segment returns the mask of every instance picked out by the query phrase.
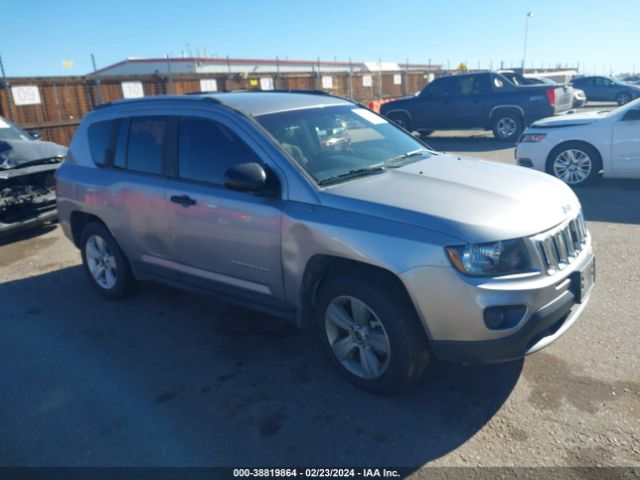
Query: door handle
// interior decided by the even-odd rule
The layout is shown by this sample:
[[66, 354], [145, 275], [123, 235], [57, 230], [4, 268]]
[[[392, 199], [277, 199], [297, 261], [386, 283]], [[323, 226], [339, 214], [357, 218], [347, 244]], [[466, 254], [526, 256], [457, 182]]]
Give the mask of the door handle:
[[171, 202], [181, 205], [181, 206], [186, 208], [192, 206], [196, 204], [196, 201], [190, 197], [186, 195], [183, 195], [179, 196], [171, 196], [170, 198]]

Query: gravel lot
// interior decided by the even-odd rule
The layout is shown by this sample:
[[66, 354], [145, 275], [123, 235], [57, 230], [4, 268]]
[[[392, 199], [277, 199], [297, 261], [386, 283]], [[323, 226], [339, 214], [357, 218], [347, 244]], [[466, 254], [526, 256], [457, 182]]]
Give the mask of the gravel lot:
[[[505, 364], [467, 366], [435, 363], [421, 383], [398, 397], [372, 396], [349, 386], [325, 358], [311, 332], [288, 333], [277, 319], [169, 288], [148, 284], [124, 302], [110, 302], [94, 293], [81, 271], [79, 254], [57, 226], [49, 226], [2, 241], [0, 251], [0, 466], [212, 466], [339, 465], [450, 466], [640, 466], [640, 181], [608, 181], [578, 192], [593, 239], [598, 263], [598, 283], [587, 311], [569, 332], [549, 348], [522, 361]], [[494, 141], [490, 134], [462, 132], [436, 133], [427, 140], [434, 148], [513, 164], [513, 148]]]

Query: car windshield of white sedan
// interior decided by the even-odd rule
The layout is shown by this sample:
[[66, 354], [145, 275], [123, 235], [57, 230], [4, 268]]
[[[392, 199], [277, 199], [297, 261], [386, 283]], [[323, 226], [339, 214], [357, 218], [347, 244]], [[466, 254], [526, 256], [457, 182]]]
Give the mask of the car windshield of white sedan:
[[608, 109], [597, 112], [603, 117], [608, 117], [613, 116], [623, 111], [626, 111], [636, 107], [640, 106], [640, 98], [637, 99], [622, 106], [620, 106], [610, 110]]
[[285, 151], [311, 175], [319, 185], [323, 185], [340, 182], [368, 174], [383, 173], [389, 168], [394, 168], [429, 157], [432, 153], [424, 145], [408, 134], [375, 113], [355, 105], [304, 109], [258, 116], [257, 119], [280, 144]]

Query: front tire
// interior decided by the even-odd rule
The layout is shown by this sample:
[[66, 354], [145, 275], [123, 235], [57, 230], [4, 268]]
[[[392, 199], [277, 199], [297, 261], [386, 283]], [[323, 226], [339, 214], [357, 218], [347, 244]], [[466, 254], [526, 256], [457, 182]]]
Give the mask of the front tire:
[[599, 177], [599, 173], [602, 168], [602, 161], [599, 152], [592, 146], [588, 144], [580, 142], [568, 142], [554, 148], [549, 155], [547, 162], [547, 172], [563, 181], [571, 187], [577, 187], [586, 186], [594, 183]]
[[83, 230], [80, 243], [83, 265], [86, 273], [91, 283], [101, 295], [111, 299], [123, 298], [128, 292], [134, 282], [128, 263], [123, 253], [106, 227], [100, 223], [90, 222]]
[[515, 142], [520, 136], [524, 128], [522, 119], [520, 115], [511, 111], [505, 111], [503, 112], [499, 112], [494, 115], [492, 125], [494, 136], [497, 140], [505, 142]]
[[316, 313], [317, 326], [323, 345], [336, 366], [356, 386], [378, 393], [390, 393], [403, 389], [418, 380], [424, 372], [430, 360], [430, 353], [426, 336], [415, 311], [406, 294], [400, 287], [376, 274], [356, 273], [330, 279], [322, 284], [319, 292]]
[[624, 92], [620, 94], [616, 97], [616, 101], [619, 106], [623, 105], [631, 101], [632, 99], [631, 95], [629, 93]]

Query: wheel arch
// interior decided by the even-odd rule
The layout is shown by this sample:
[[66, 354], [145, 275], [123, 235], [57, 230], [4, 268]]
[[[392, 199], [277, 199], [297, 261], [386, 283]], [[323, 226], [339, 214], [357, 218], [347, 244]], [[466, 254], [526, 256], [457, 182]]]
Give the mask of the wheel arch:
[[407, 130], [411, 131], [410, 130], [415, 127], [413, 124], [413, 120], [412, 116], [408, 110], [404, 109], [394, 109], [384, 113], [383, 116], [390, 121], [394, 123], [394, 125], [399, 126], [393, 121], [392, 117], [394, 114], [398, 115], [402, 115], [406, 116], [408, 121]]
[[70, 220], [71, 232], [74, 245], [78, 248], [81, 248], [80, 242], [84, 228], [90, 223], [95, 222], [100, 224], [103, 226], [111, 233], [110, 229], [107, 226], [98, 216], [88, 213], [80, 211], [73, 211], [70, 215]]
[[410, 112], [406, 109], [405, 109], [396, 108], [385, 112], [382, 114], [386, 117], [395, 113], [400, 113], [404, 114], [408, 116], [411, 121], [412, 117]]
[[548, 154], [545, 163], [545, 172], [550, 174], [551, 168], [551, 164], [552, 160], [562, 148], [569, 144], [581, 144], [591, 148], [597, 153], [598, 157], [599, 165], [600, 169], [604, 169], [603, 161], [603, 157], [602, 153], [599, 148], [592, 143], [585, 140], [577, 139], [571, 140], [565, 140], [553, 147]]
[[415, 311], [415, 306], [402, 280], [394, 273], [386, 268], [337, 256], [325, 254], [316, 254], [309, 259], [304, 270], [300, 292], [301, 314], [299, 320], [301, 326], [309, 322], [315, 309], [318, 292], [324, 281], [335, 275], [355, 273], [365, 274], [370, 278], [374, 278], [389, 284], [396, 294], [404, 296]]
[[519, 115], [524, 125], [525, 125], [525, 119], [526, 119], [524, 110], [520, 106], [516, 105], [499, 105], [492, 108], [489, 115], [490, 123], [493, 124], [496, 114], [503, 111], [509, 111], [514, 112]]

